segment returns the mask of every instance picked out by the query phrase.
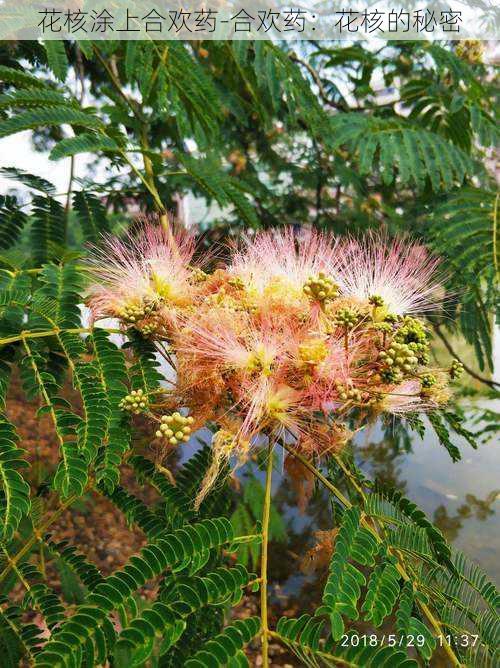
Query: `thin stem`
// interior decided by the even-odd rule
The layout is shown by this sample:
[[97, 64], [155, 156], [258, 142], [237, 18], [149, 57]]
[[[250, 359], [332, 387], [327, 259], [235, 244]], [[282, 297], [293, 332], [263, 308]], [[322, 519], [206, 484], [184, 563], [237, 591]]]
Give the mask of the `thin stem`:
[[[147, 135], [148, 124], [140, 104], [126, 95], [123, 89], [123, 86], [118, 77], [95, 45], [93, 45], [94, 53], [106, 72], [112, 85], [125, 103], [131, 110], [134, 115], [141, 125], [140, 140], [146, 179], [130, 160], [123, 150], [119, 152], [150, 193], [153, 199], [160, 216], [160, 220], [161, 224], [167, 233], [171, 233], [167, 214], [154, 180], [154, 174], [151, 160], [148, 154], [149, 150], [149, 143]], [[159, 66], [164, 63], [164, 60], [167, 56], [168, 50], [166, 49], [161, 57]]]
[[155, 187], [151, 187], [151, 184], [141, 172], [133, 163], [129, 158], [124, 150], [120, 150], [120, 154], [127, 163], [134, 173], [141, 181], [153, 198], [155, 204], [160, 211], [164, 209], [163, 205], [157, 191]]
[[108, 63], [99, 50], [95, 45], [92, 45], [93, 50], [98, 60], [108, 75], [110, 81], [118, 94], [129, 108], [130, 108], [135, 117], [140, 121], [142, 121], [142, 117], [139, 109], [137, 103], [127, 96], [124, 91], [124, 87], [113, 70]]
[[69, 173], [68, 186], [66, 194], [65, 212], [66, 220], [66, 225], [65, 234], [67, 231], [68, 223], [71, 206], [71, 196], [73, 188], [73, 184], [75, 172], [75, 155], [70, 155], [70, 166]]
[[[349, 668], [358, 668], [360, 663], [352, 663], [340, 657], [315, 649], [314, 651], [314, 655], [325, 659], [326, 665], [330, 665], [332, 661], [337, 665]], [[282, 635], [274, 631], [269, 631], [269, 635], [279, 641], [286, 645], [293, 644], [299, 651], [304, 652], [304, 647], [302, 646], [295, 640], [290, 641], [290, 638], [283, 638]]]
[[499, 252], [497, 245], [498, 225], [498, 206], [500, 194], [497, 194], [495, 200], [493, 215], [493, 258], [495, 273], [497, 280], [500, 279]]
[[164, 230], [170, 235], [171, 233], [168, 217], [166, 212], [156, 185], [153, 167], [153, 164], [149, 156], [149, 151], [150, 147], [147, 133], [148, 129], [147, 125], [143, 124], [141, 129], [140, 138], [145, 172], [150, 191], [153, 197], [160, 216], [160, 222]]
[[171, 471], [166, 467], [160, 464], [156, 464], [156, 467], [159, 472], [166, 476], [169, 482], [174, 486], [176, 486], [176, 482], [174, 477]]
[[269, 442], [264, 501], [262, 516], [262, 534], [261, 565], [260, 578], [261, 582], [260, 597], [260, 608], [262, 632], [262, 650], [263, 668], [268, 668], [269, 664], [268, 653], [268, 637], [269, 633], [268, 616], [268, 591], [267, 587], [268, 579], [268, 553], [269, 531], [270, 511], [272, 482], [273, 462], [273, 443]]
[[[61, 333], [81, 334], [86, 333], [92, 333], [93, 329], [89, 328], [71, 328], [65, 329], [53, 328], [55, 329], [40, 331], [24, 331], [17, 335], [3, 338], [0, 339], [0, 346], [19, 341], [23, 341], [27, 339], [40, 338], [57, 335]], [[106, 328], [107, 333], [123, 333], [122, 330], [110, 328]]]
[[2, 547], [7, 563], [9, 563], [14, 571], [16, 575], [27, 591], [30, 592], [31, 588], [29, 584], [19, 569], [16, 563], [12, 561], [12, 559], [7, 551], [5, 547]]
[[[20, 550], [13, 556], [9, 558], [8, 563], [0, 574], [0, 584], [4, 581], [10, 571], [22, 558], [25, 554], [29, 553], [34, 544], [42, 538], [52, 524], [61, 516], [63, 512], [79, 498], [82, 497], [78, 494], [74, 494], [66, 499], [52, 514], [44, 523], [37, 528], [35, 528], [31, 537], [25, 542]], [[91, 489], [92, 485], [90, 483], [85, 490], [88, 491]]]
[[[298, 460], [328, 489], [329, 489], [346, 508], [351, 508], [352, 504], [309, 460], [296, 451], [286, 443], [281, 442], [282, 447]], [[442, 637], [443, 647], [455, 667], [461, 665], [451, 646], [446, 640], [446, 635], [443, 631], [441, 625], [427, 605], [419, 600], [418, 604], [434, 630], [437, 636]], [[375, 528], [367, 521], [366, 517], [361, 517], [360, 521], [363, 527], [367, 529], [375, 538], [378, 542], [382, 542], [382, 539]], [[402, 578], [406, 581], [412, 582], [402, 564], [398, 563], [396, 567]]]

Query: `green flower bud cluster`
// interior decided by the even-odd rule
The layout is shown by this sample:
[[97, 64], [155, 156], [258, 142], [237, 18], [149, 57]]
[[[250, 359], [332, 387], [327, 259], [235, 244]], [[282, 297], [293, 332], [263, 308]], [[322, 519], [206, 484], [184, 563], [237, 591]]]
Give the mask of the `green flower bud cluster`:
[[319, 272], [317, 276], [313, 276], [309, 277], [303, 287], [304, 293], [314, 301], [324, 302], [335, 299], [339, 293], [339, 288], [332, 278], [327, 276], [324, 272]]
[[385, 369], [381, 373], [381, 378], [383, 382], [391, 384], [397, 384], [401, 383], [404, 379], [404, 374], [399, 368], [395, 367], [390, 367]]
[[374, 323], [372, 326], [375, 330], [388, 334], [392, 333], [393, 329], [392, 324], [388, 322], [381, 322], [379, 323]]
[[371, 305], [375, 307], [381, 307], [384, 305], [384, 301], [382, 297], [379, 295], [371, 295], [368, 300]]
[[425, 365], [429, 364], [430, 360], [429, 351], [429, 347], [428, 343], [418, 343], [412, 342], [408, 344], [409, 348], [413, 351], [418, 360], [420, 364]]
[[418, 362], [425, 365], [429, 363], [429, 344], [425, 325], [418, 319], [410, 317], [405, 317], [394, 336], [394, 341], [408, 345], [417, 358]]
[[421, 385], [423, 389], [428, 389], [435, 385], [437, 381], [436, 377], [432, 374], [430, 373], [426, 373], [422, 375], [421, 374], [420, 379]]
[[339, 399], [343, 401], [351, 400], [357, 402], [361, 402], [362, 396], [360, 390], [353, 388], [348, 388], [341, 383], [335, 382], [334, 384], [339, 395]]
[[155, 434], [157, 438], [166, 438], [171, 445], [177, 445], [181, 442], [188, 442], [192, 430], [191, 426], [194, 422], [194, 418], [190, 416], [188, 417], [182, 416], [179, 412], [175, 412], [170, 415], [165, 415], [161, 417], [161, 425]]
[[401, 382], [405, 376], [414, 372], [418, 363], [418, 359], [414, 351], [410, 345], [393, 341], [387, 351], [382, 350], [379, 354], [379, 358], [385, 367], [382, 373], [383, 378], [389, 382]]
[[450, 368], [449, 371], [450, 378], [453, 380], [459, 379], [462, 375], [464, 371], [464, 367], [462, 363], [455, 359], [456, 360], [453, 360]]
[[400, 316], [396, 314], [392, 313], [387, 313], [384, 318], [384, 321], [388, 323], [394, 324], [398, 322], [400, 320]]
[[207, 280], [208, 276], [209, 275], [200, 268], [195, 266], [193, 266], [189, 267], [189, 268], [191, 272], [191, 277], [195, 283], [201, 283]]
[[122, 409], [133, 413], [134, 414], [139, 414], [147, 409], [148, 405], [148, 400], [147, 396], [142, 389], [137, 389], [139, 390], [134, 390], [120, 401], [119, 406]]
[[244, 288], [244, 284], [243, 280], [239, 277], [232, 277], [228, 280], [228, 284], [233, 287], [237, 289], [241, 290]]
[[142, 325], [140, 329], [141, 332], [143, 336], [147, 337], [151, 336], [156, 332], [158, 328], [156, 323], [147, 323], [143, 325]]
[[374, 393], [367, 399], [365, 403], [367, 407], [370, 407], [379, 406], [380, 404], [383, 400], [383, 394], [379, 393]]
[[342, 327], [346, 329], [350, 329], [358, 323], [360, 316], [359, 312], [352, 308], [346, 307], [338, 310], [335, 314], [335, 321], [336, 325]]
[[407, 316], [403, 320], [395, 335], [395, 340], [399, 342], [408, 344], [414, 342], [424, 344], [428, 343], [427, 332], [424, 324], [419, 320], [415, 318]]
[[141, 303], [129, 303], [118, 309], [118, 317], [127, 323], [134, 324], [148, 316], [155, 310], [157, 305], [155, 301], [151, 299], [144, 298]]

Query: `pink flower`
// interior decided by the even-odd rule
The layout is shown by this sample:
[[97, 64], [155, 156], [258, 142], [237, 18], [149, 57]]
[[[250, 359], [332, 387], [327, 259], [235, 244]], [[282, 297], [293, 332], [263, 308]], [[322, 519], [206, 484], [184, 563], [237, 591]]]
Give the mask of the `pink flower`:
[[343, 244], [338, 255], [339, 267], [335, 277], [344, 296], [366, 302], [372, 296], [381, 296], [389, 313], [400, 315], [424, 313], [433, 309], [439, 304], [443, 286], [437, 276], [439, 260], [429, 254], [425, 247], [407, 238], [401, 238], [391, 241], [383, 234], [371, 233], [363, 241], [351, 240]]
[[231, 275], [239, 279], [258, 307], [265, 309], [268, 306], [280, 306], [284, 308], [300, 308], [309, 302], [304, 292], [306, 281], [322, 272], [327, 275], [332, 275], [337, 265], [337, 243], [333, 237], [311, 230], [302, 230], [296, 234], [292, 228], [288, 227], [279, 231], [270, 231], [257, 234], [255, 238], [245, 237], [241, 248], [235, 250], [228, 270]]
[[105, 237], [102, 247], [93, 247], [88, 263], [94, 281], [89, 290], [90, 298], [89, 303], [94, 319], [105, 317], [118, 317], [129, 323], [133, 323], [148, 315], [153, 310], [163, 306], [174, 307], [186, 304], [190, 301], [192, 290], [189, 267], [194, 251], [194, 240], [186, 233], [178, 232], [174, 235], [166, 232], [162, 227], [146, 223], [136, 236], [130, 232], [122, 240], [115, 237]]

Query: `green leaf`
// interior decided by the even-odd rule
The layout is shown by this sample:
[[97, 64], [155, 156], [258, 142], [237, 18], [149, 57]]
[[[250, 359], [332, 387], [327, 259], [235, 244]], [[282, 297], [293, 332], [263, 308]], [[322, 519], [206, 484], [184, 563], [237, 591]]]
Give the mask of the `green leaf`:
[[367, 593], [362, 608], [365, 620], [373, 622], [375, 627], [380, 626], [384, 620], [392, 611], [399, 593], [399, 582], [400, 576], [392, 560], [386, 559], [373, 570], [368, 582]]
[[260, 619], [256, 617], [251, 617], [243, 620], [235, 620], [232, 625], [225, 628], [223, 632], [203, 645], [199, 651], [192, 657], [187, 660], [185, 664], [186, 668], [206, 668], [206, 666], [225, 666], [252, 638], [256, 636], [260, 629]]
[[25, 130], [34, 129], [38, 127], [59, 126], [66, 124], [95, 129], [99, 129], [103, 128], [103, 121], [96, 116], [90, 113], [70, 108], [60, 108], [58, 107], [33, 110], [20, 113], [8, 119], [0, 121], [0, 138], [12, 135]]
[[300, 664], [312, 668], [320, 666], [325, 666], [333, 668], [340, 665], [347, 665], [353, 668], [365, 668], [369, 666], [388, 666], [400, 668], [417, 668], [417, 663], [407, 657], [406, 653], [398, 648], [385, 645], [378, 645], [374, 646], [360, 641], [359, 635], [356, 631], [352, 634], [356, 642], [350, 641], [351, 633], [346, 634], [342, 639], [342, 643], [337, 644], [334, 638], [330, 637], [324, 643], [323, 638], [323, 622], [305, 614], [297, 619], [281, 618], [278, 622], [276, 629], [281, 641], [298, 657]]
[[66, 239], [66, 216], [64, 208], [60, 202], [50, 197], [44, 197], [36, 195], [33, 199], [32, 205], [31, 240], [33, 261], [37, 267], [52, 259], [59, 258]]
[[21, 612], [17, 613], [17, 608], [9, 607], [5, 612], [0, 609], [0, 648], [2, 659], [2, 665], [6, 668], [18, 668], [27, 651], [21, 635], [20, 629], [18, 627], [18, 618]]
[[96, 153], [100, 151], [106, 151], [117, 152], [120, 148], [118, 144], [114, 139], [110, 138], [103, 134], [83, 133], [75, 136], [65, 138], [58, 142], [51, 151], [49, 155], [49, 160], [56, 160], [67, 157], [76, 155], [82, 153]]
[[6, 178], [12, 179], [20, 182], [29, 188], [43, 193], [47, 195], [53, 195], [56, 191], [54, 185], [45, 179], [39, 176], [31, 174], [23, 170], [13, 167], [8, 167], [0, 169], [0, 174]]
[[352, 113], [342, 113], [331, 118], [331, 140], [333, 149], [345, 144], [352, 152], [359, 154], [359, 168], [362, 173], [370, 173], [378, 150], [378, 164], [383, 183], [389, 186], [393, 181], [395, 168], [399, 169], [399, 178], [402, 184], [413, 182], [420, 189], [425, 183], [425, 177], [429, 178], [434, 191], [451, 188], [462, 183], [466, 175], [474, 173], [474, 163], [467, 153], [436, 133], [414, 127], [407, 123], [393, 119], [387, 120], [371, 116]]
[[123, 456], [130, 446], [131, 433], [129, 416], [120, 408], [120, 402], [127, 394], [128, 375], [123, 352], [113, 343], [109, 339], [108, 334], [103, 330], [96, 328], [93, 332], [91, 340], [93, 346], [97, 368], [100, 375], [102, 384], [106, 392], [106, 398], [110, 412], [106, 439], [96, 465], [96, 478], [110, 493], [118, 483], [120, 475], [119, 466]]
[[95, 565], [91, 563], [85, 558], [83, 554], [78, 553], [75, 547], [69, 545], [66, 541], [62, 541], [55, 543], [47, 536], [45, 539], [45, 543], [50, 552], [58, 557], [69, 569], [76, 574], [85, 587], [91, 590], [99, 583], [105, 580]]
[[241, 599], [241, 590], [248, 582], [251, 576], [241, 567], [230, 569], [221, 568], [202, 577], [184, 578], [177, 580], [174, 587], [161, 602], [155, 602], [153, 606], [134, 619], [120, 634], [117, 641], [115, 658], [118, 666], [140, 665], [148, 659], [153, 651], [155, 636], [161, 638], [160, 654], [165, 653], [175, 643], [186, 628], [185, 618], [204, 606], [224, 604], [230, 597]]
[[27, 215], [18, 206], [17, 198], [10, 196], [0, 196], [0, 249], [5, 250], [16, 244], [20, 237], [22, 231], [28, 219]]
[[373, 564], [373, 557], [376, 547], [375, 539], [367, 530], [360, 526], [360, 508], [352, 507], [344, 512], [341, 525], [335, 543], [335, 549], [331, 560], [328, 579], [323, 594], [323, 604], [316, 614], [328, 614], [330, 618], [332, 635], [335, 639], [339, 639], [344, 632], [343, 616], [354, 620], [358, 618], [357, 603], [361, 595], [361, 589], [366, 583], [366, 579], [360, 570], [350, 563], [348, 559], [353, 559], [364, 565]]
[[97, 244], [102, 241], [103, 235], [109, 232], [109, 225], [106, 210], [104, 206], [98, 198], [90, 193], [80, 191], [73, 194], [73, 204], [74, 208], [78, 214], [79, 221], [81, 225], [85, 240], [91, 243]]
[[65, 47], [65, 43], [64, 40], [47, 40], [43, 43], [47, 56], [48, 65], [58, 80], [64, 82], [67, 75], [69, 65]]
[[47, 85], [43, 80], [38, 78], [19, 68], [8, 67], [4, 65], [0, 65], [0, 81], [7, 83], [12, 84], [21, 88], [27, 87], [39, 88], [43, 88]]
[[[124, 567], [96, 585], [83, 604], [77, 607], [72, 617], [60, 626], [36, 657], [36, 667], [54, 665], [54, 660], [60, 661], [62, 665], [69, 663], [74, 655], [105, 624], [110, 612], [124, 603], [133, 592], [141, 587], [149, 580], [162, 574], [167, 568], [171, 568], [192, 557], [201, 550], [208, 550], [230, 542], [235, 538], [230, 525], [226, 518], [217, 518], [197, 523], [175, 531], [156, 540], [142, 549], [138, 556], [132, 556]], [[241, 632], [244, 637], [250, 631], [245, 624]], [[135, 632], [134, 636], [141, 645], [142, 636]]]
[[30, 498], [30, 488], [17, 469], [29, 465], [22, 458], [25, 452], [17, 447], [18, 437], [13, 426], [3, 418], [0, 421], [0, 478], [3, 494], [0, 501], [1, 541], [7, 542], [11, 540], [20, 523], [22, 517], [29, 514], [31, 505]]
[[31, 88], [12, 91], [6, 94], [0, 95], [0, 109], [15, 107], [25, 108], [52, 107], [66, 106], [75, 107], [79, 106], [78, 101], [72, 98], [67, 98], [57, 91], [49, 89], [36, 89]]
[[425, 661], [429, 661], [436, 647], [436, 640], [430, 630], [418, 619], [412, 615], [414, 604], [414, 596], [411, 583], [407, 582], [402, 589], [398, 609], [396, 615], [396, 629], [401, 638], [416, 637], [423, 638], [424, 642], [418, 642], [416, 646], [419, 653]]
[[133, 455], [128, 461], [141, 481], [148, 480], [161, 496], [165, 504], [165, 528], [174, 527], [179, 527], [193, 520], [195, 514], [192, 508], [193, 504], [189, 496], [185, 494], [180, 485], [175, 486], [159, 471], [155, 467], [151, 461], [139, 455]]

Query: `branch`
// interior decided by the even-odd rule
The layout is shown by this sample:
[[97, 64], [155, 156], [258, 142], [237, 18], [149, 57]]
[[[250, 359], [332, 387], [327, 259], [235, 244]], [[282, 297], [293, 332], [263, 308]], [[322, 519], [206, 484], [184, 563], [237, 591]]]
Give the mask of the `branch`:
[[313, 79], [318, 88], [319, 94], [324, 103], [340, 111], [346, 111], [346, 106], [338, 104], [329, 97], [324, 89], [324, 87], [319, 74], [308, 62], [301, 59], [293, 52], [288, 55], [292, 61], [305, 67]]
[[482, 376], [476, 372], [467, 364], [463, 361], [452, 347], [448, 340], [440, 329], [441, 325], [432, 322], [434, 330], [438, 337], [443, 343], [448, 352], [461, 363], [465, 371], [473, 378], [493, 389], [500, 387], [500, 383]]
[[[52, 524], [62, 515], [64, 511], [74, 503], [81, 496], [76, 494], [67, 498], [50, 516], [46, 521], [41, 524], [38, 528], [34, 528], [32, 536], [28, 539], [17, 553], [9, 558], [8, 563], [0, 574], [0, 583], [2, 583], [8, 575], [10, 571], [32, 548], [37, 541], [42, 540], [44, 535]], [[85, 491], [89, 491], [93, 488], [90, 482]]]
[[266, 472], [265, 493], [262, 514], [262, 538], [261, 561], [260, 579], [261, 583], [260, 594], [260, 611], [262, 631], [261, 641], [262, 643], [262, 664], [263, 668], [269, 668], [268, 645], [268, 635], [269, 631], [267, 602], [268, 594], [267, 584], [268, 580], [268, 554], [269, 532], [270, 512], [272, 483], [273, 461], [273, 443], [269, 442]]
[[378, 104], [370, 104], [367, 106], [357, 106], [350, 109], [347, 104], [337, 103], [328, 96], [325, 90], [319, 74], [308, 62], [298, 57], [295, 53], [291, 52], [289, 55], [290, 60], [303, 66], [309, 73], [313, 79], [318, 89], [319, 94], [324, 103], [337, 110], [343, 112], [352, 111], [356, 112], [371, 111], [381, 108], [389, 108], [399, 101], [400, 99]]
[[136, 118], [141, 122], [143, 119], [140, 110], [137, 104], [126, 95], [123, 90], [123, 86], [109, 65], [96, 46], [92, 45], [93, 50], [98, 60], [105, 70], [113, 86], [122, 99], [131, 110]]
[[[66, 329], [54, 328], [55, 329], [40, 331], [24, 331], [17, 335], [3, 338], [0, 339], [0, 346], [10, 344], [19, 341], [24, 341], [27, 339], [48, 337], [57, 335], [61, 333], [81, 334], [88, 333], [92, 333], [93, 329], [91, 328], [70, 328]], [[101, 328], [110, 333], [124, 334], [122, 330], [114, 328]]]

